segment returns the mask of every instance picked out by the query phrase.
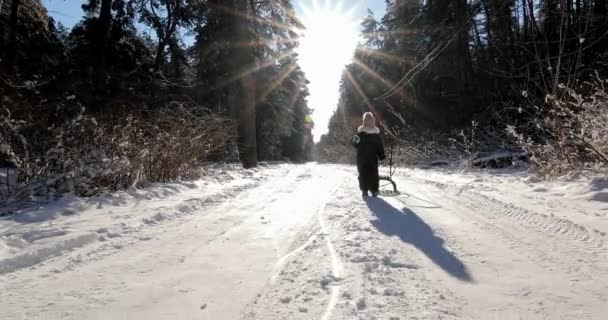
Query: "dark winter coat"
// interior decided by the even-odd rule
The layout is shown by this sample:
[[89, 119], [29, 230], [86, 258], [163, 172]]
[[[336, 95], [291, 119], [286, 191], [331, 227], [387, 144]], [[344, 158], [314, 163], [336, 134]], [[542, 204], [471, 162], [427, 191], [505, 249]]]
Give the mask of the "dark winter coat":
[[370, 191], [374, 193], [379, 190], [379, 183], [378, 162], [386, 158], [384, 150], [384, 146], [378, 129], [374, 127], [374, 130], [366, 130], [360, 127], [357, 134], [353, 138], [353, 145], [357, 150], [357, 166], [359, 177], [358, 176], [360, 190], [364, 192]]
[[379, 160], [383, 160], [386, 158], [383, 143], [378, 128], [374, 131], [364, 130], [361, 126], [353, 139], [353, 145], [357, 150], [357, 163], [373, 164], [377, 164]]

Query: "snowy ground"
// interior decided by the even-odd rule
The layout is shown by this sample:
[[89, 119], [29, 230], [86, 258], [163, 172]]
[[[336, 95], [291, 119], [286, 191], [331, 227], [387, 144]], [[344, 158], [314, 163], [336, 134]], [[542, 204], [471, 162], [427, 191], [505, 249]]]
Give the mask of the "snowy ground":
[[459, 172], [443, 170], [401, 170], [396, 178], [401, 196], [362, 200], [356, 188], [355, 169], [344, 165], [269, 165], [255, 170], [214, 169], [211, 176], [195, 182], [168, 184], [85, 199], [67, 197], [53, 204], [0, 220], [0, 319], [553, 319], [604, 319], [608, 313], [608, 181], [581, 175], [546, 183], [516, 172]]

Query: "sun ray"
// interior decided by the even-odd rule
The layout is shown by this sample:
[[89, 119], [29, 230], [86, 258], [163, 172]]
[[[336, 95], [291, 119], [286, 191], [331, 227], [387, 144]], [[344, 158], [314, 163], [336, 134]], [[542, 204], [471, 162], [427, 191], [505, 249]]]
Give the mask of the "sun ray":
[[380, 59], [384, 59], [387, 61], [395, 63], [399, 65], [405, 64], [406, 65], [414, 65], [414, 62], [409, 59], [379, 51], [363, 47], [364, 46], [359, 46], [356, 50], [360, 52], [364, 53], [376, 58]]
[[359, 9], [359, 5], [357, 4], [355, 4], [355, 5], [351, 7], [345, 12], [344, 11], [344, 15], [350, 19], [355, 20], [355, 18], [354, 18], [356, 14], [355, 14], [358, 9]]
[[354, 64], [359, 67], [373, 78], [379, 81], [383, 84], [388, 88], [392, 88], [395, 84], [388, 80], [383, 77], [375, 71], [370, 68], [364, 63], [358, 59], [354, 57], [353, 62]]
[[322, 9], [319, 5], [318, 1], [317, 0], [313, 0], [312, 3], [312, 11], [320, 11], [318, 10]]
[[286, 30], [288, 31], [293, 29], [293, 26], [287, 24], [275, 22], [269, 19], [249, 15], [245, 13], [235, 11], [235, 10], [227, 6], [219, 4], [214, 4], [212, 7], [217, 10], [225, 13], [259, 23], [276, 27], [280, 29]]
[[297, 68], [297, 64], [292, 63], [280, 73], [273, 79], [271, 83], [260, 95], [259, 99], [256, 99], [256, 103], [259, 103], [263, 101], [278, 87], [284, 82], [286, 78], [290, 76]]
[[[386, 79], [359, 60], [355, 58], [353, 61], [353, 63], [362, 69], [371, 76], [375, 79], [381, 82], [389, 89], [394, 87], [395, 83]], [[402, 88], [396, 93], [399, 100], [407, 102], [409, 106], [417, 107], [419, 103], [415, 100], [413, 94], [406, 94], [406, 89]]]
[[362, 36], [370, 36], [368, 37], [376, 36], [380, 37], [389, 36], [408, 36], [414, 34], [416, 34], [420, 32], [420, 30], [410, 29], [406, 30], [390, 31], [382, 31], [370, 32], [366, 33], [366, 32], [361, 33]]
[[227, 79], [216, 84], [212, 89], [212, 91], [220, 89], [230, 84], [256, 72], [266, 68], [288, 57], [296, 54], [294, 50], [290, 50], [278, 56], [271, 57], [267, 59], [260, 64], [257, 64], [248, 68], [237, 74], [232, 76]]
[[377, 114], [376, 109], [373, 105], [356, 80], [352, 75], [348, 69], [345, 69], [345, 74], [347, 78], [353, 86], [355, 90], [364, 101], [369, 110], [370, 110], [376, 114]]
[[[335, 6], [334, 9], [335, 10], [338, 12], [344, 12], [343, 9], [343, 3], [342, 1], [338, 1]], [[343, 14], [346, 15], [346, 13]]]
[[232, 43], [227, 46], [233, 48], [254, 47], [262, 47], [267, 46], [270, 44], [268, 43], [275, 44], [296, 44], [301, 40], [298, 38], [293, 38], [291, 39], [280, 39], [271, 41], [263, 40], [256, 41], [238, 42]]
[[[289, 102], [287, 105], [287, 111], [291, 113], [293, 113], [293, 108], [302, 94], [302, 92], [301, 88], [297, 88], [299, 89], [295, 90], [289, 100]], [[303, 85], [299, 82], [298, 83], [299, 85]]]

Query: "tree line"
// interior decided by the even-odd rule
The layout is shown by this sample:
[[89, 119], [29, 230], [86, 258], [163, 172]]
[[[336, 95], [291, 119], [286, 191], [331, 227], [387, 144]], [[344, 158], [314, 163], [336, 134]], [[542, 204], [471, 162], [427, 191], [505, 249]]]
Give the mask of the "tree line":
[[[335, 144], [346, 144], [363, 111], [372, 111], [380, 118], [392, 137], [428, 156], [433, 144], [447, 145], [456, 140], [458, 149], [469, 149], [479, 138], [470, 135], [482, 135], [492, 148], [510, 143], [547, 153], [547, 147], [562, 150], [559, 155], [569, 162], [568, 153], [600, 158], [608, 151], [606, 140], [599, 140], [606, 111], [603, 91], [607, 74], [608, 22], [608, 1], [599, 0], [386, 0], [387, 12], [381, 19], [376, 19], [372, 11], [362, 23], [362, 39], [352, 63], [344, 72], [338, 109], [330, 122], [330, 134], [322, 138], [319, 150], [327, 154]], [[580, 120], [586, 117], [596, 120]]]
[[[297, 62], [298, 37], [303, 27], [296, 17], [291, 0], [132, 0], [88, 0], [81, 6], [83, 17], [70, 29], [53, 20], [40, 0], [2, 0], [0, 4], [0, 72], [2, 161], [17, 167], [20, 181], [32, 181], [39, 176], [49, 177], [53, 173], [85, 172], [85, 166], [95, 163], [107, 173], [106, 163], [116, 164], [125, 159], [129, 165], [122, 185], [138, 182], [143, 175], [149, 180], [169, 180], [192, 170], [195, 162], [238, 159], [246, 168], [255, 167], [259, 161], [286, 160], [301, 162], [310, 160], [313, 145], [311, 111], [307, 105], [307, 81]], [[100, 155], [97, 160], [90, 159], [92, 144], [97, 144]], [[91, 133], [87, 139], [77, 134], [78, 130]]]
[[[251, 159], [245, 161], [249, 167], [255, 165], [257, 155], [262, 160], [278, 159], [285, 156], [297, 160], [307, 160], [305, 140], [310, 136], [303, 123], [310, 112], [304, 101], [307, 95], [306, 80], [296, 63], [297, 31], [302, 28], [295, 16], [290, 0], [243, 1], [151, 0], [126, 1], [122, 0], [91, 0], [82, 5], [84, 17], [70, 31], [48, 17], [45, 9], [38, 0], [5, 0], [2, 8], [1, 28], [3, 52], [3, 79], [14, 81], [39, 78], [48, 83], [44, 89], [53, 89], [58, 97], [72, 91], [92, 112], [115, 113], [114, 101], [122, 98], [132, 104], [143, 103], [148, 108], [157, 108], [173, 101], [191, 101], [238, 120], [241, 151]], [[295, 143], [300, 145], [290, 149], [288, 141]], [[141, 33], [142, 28], [150, 29], [150, 33]]]

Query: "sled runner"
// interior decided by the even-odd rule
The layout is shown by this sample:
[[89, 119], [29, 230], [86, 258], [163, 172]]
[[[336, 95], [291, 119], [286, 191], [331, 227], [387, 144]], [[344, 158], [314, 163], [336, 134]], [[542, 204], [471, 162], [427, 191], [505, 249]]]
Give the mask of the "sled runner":
[[[380, 194], [384, 196], [395, 196], [399, 194], [396, 182], [392, 178], [396, 170], [396, 166], [393, 165], [393, 147], [391, 144], [389, 147], [389, 175], [380, 175], [379, 177], [380, 181], [387, 181], [387, 183], [382, 184], [380, 187]], [[392, 190], [388, 190], [384, 187], [392, 185]]]

